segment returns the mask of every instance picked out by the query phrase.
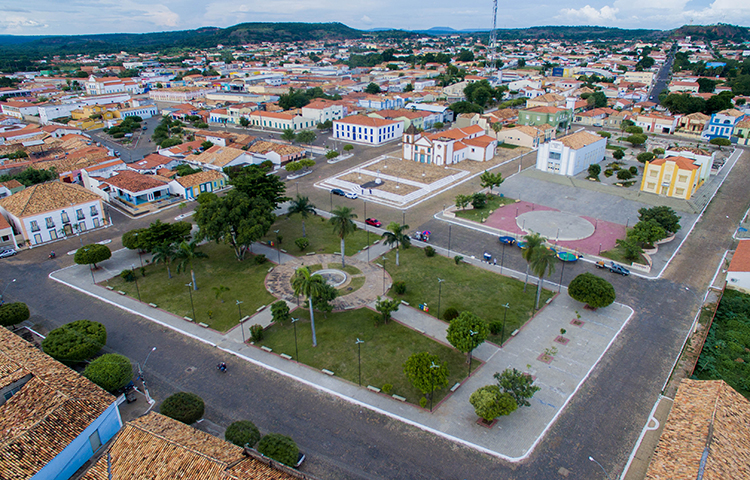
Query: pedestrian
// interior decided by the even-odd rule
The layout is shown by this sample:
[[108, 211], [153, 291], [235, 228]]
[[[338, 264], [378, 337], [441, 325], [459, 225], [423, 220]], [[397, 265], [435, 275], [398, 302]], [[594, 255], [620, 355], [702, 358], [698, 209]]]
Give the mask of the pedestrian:
[[497, 266], [497, 259], [495, 258], [494, 257], [493, 262], [494, 266]]

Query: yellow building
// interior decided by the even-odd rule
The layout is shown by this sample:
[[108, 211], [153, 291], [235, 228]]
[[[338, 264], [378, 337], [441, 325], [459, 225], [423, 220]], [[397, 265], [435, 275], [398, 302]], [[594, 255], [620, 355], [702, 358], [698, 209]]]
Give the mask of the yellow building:
[[72, 111], [70, 115], [72, 119], [68, 124], [85, 130], [97, 129], [105, 127], [105, 122], [120, 118], [120, 114], [115, 103], [110, 105], [86, 105]]
[[685, 157], [677, 156], [657, 159], [651, 162], [646, 162], [641, 185], [641, 191], [683, 199], [689, 199], [692, 195], [702, 184], [699, 177], [700, 165]]

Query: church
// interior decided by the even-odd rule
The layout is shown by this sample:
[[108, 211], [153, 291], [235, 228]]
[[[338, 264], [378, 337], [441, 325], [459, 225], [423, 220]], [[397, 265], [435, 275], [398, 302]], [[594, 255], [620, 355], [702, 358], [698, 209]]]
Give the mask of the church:
[[428, 134], [420, 132], [412, 125], [403, 132], [403, 158], [417, 162], [441, 166], [456, 164], [464, 160], [485, 161], [491, 160], [494, 156], [497, 145], [497, 140], [485, 134], [483, 129], [476, 125]]

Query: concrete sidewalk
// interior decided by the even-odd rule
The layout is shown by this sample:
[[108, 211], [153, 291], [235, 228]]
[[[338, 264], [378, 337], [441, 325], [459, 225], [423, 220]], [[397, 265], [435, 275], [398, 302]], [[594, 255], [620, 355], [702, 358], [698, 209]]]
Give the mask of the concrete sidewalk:
[[[403, 403], [384, 394], [380, 394], [242, 342], [242, 334], [247, 335], [247, 326], [269, 320], [269, 308], [244, 322], [242, 329], [236, 327], [226, 334], [212, 330], [94, 284], [87, 266], [74, 265], [50, 274], [50, 278], [91, 296], [237, 356], [255, 364], [289, 377], [322, 391], [467, 446], [510, 461], [518, 461], [527, 457], [593, 369], [629, 319], [632, 311], [629, 307], [616, 304], [592, 313], [565, 295], [559, 295], [501, 348], [488, 344], [477, 349], [476, 356], [485, 363], [432, 413], [415, 405]], [[522, 408], [503, 418], [491, 430], [476, 424], [477, 417], [468, 401], [470, 394], [481, 386], [493, 383], [492, 374], [511, 366], [536, 376], [536, 383], [543, 388], [533, 397], [531, 407]], [[405, 306], [394, 316], [400, 321], [444, 342], [446, 323]], [[124, 249], [113, 253], [112, 258], [102, 263], [103, 270], [96, 275], [99, 282], [138, 262], [137, 253]], [[554, 347], [558, 350], [549, 364], [538, 360], [544, 349]], [[567, 329], [568, 345], [554, 343], [561, 327]], [[584, 323], [580, 326], [571, 325], [577, 308]], [[483, 268], [499, 271], [497, 267], [469, 259]], [[505, 269], [507, 273], [522, 277], [521, 273]]]

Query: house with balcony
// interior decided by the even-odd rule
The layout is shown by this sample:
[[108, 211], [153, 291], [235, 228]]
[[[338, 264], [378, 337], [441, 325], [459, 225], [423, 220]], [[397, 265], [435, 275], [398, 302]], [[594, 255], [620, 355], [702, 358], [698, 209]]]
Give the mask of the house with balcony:
[[546, 106], [542, 106], [519, 110], [518, 123], [521, 125], [530, 125], [534, 126], [548, 124], [556, 128], [564, 129], [569, 127], [572, 121], [573, 115], [571, 110], [563, 108]]
[[746, 118], [746, 114], [736, 109], [728, 109], [712, 114], [710, 120], [701, 136], [705, 140], [710, 140], [714, 138], [723, 138], [731, 140], [734, 135], [734, 129], [737, 124]]
[[675, 132], [676, 135], [687, 136], [692, 136], [699, 137], [705, 129], [711, 117], [700, 112], [696, 112], [682, 116], [678, 119], [677, 128]]
[[703, 183], [700, 179], [700, 165], [693, 160], [680, 156], [672, 156], [674, 157], [659, 158], [645, 164], [640, 190], [644, 192], [653, 193], [658, 195], [689, 200], [693, 194]]
[[8, 329], [0, 328], [0, 429], [4, 433], [0, 437], [0, 476], [5, 479], [43, 479], [68, 480], [109, 442], [123, 426], [115, 397], [70, 368], [56, 361]]
[[181, 177], [169, 182], [169, 189], [172, 194], [181, 196], [187, 200], [191, 200], [196, 198], [202, 193], [208, 193], [218, 191], [224, 189], [227, 184], [228, 178], [224, 173], [214, 170], [206, 170], [208, 171], [199, 172]]
[[22, 235], [25, 242], [32, 246], [43, 244], [71, 234], [83, 232], [109, 224], [103, 213], [103, 204], [100, 197], [80, 186], [59, 181], [53, 181], [46, 183], [33, 185], [13, 195], [0, 199], [0, 213], [12, 227], [14, 233]]
[[109, 186], [109, 195], [111, 200], [116, 200], [128, 207], [133, 208], [145, 207], [156, 202], [161, 202], [170, 199], [170, 190], [167, 179], [164, 179], [156, 175], [144, 175], [131, 170], [124, 170], [104, 180], [103, 183]]
[[536, 168], [541, 171], [559, 175], [573, 176], [586, 170], [591, 165], [603, 160], [606, 147], [606, 138], [597, 135], [584, 130], [580, 130], [564, 137], [541, 144], [537, 152]]

